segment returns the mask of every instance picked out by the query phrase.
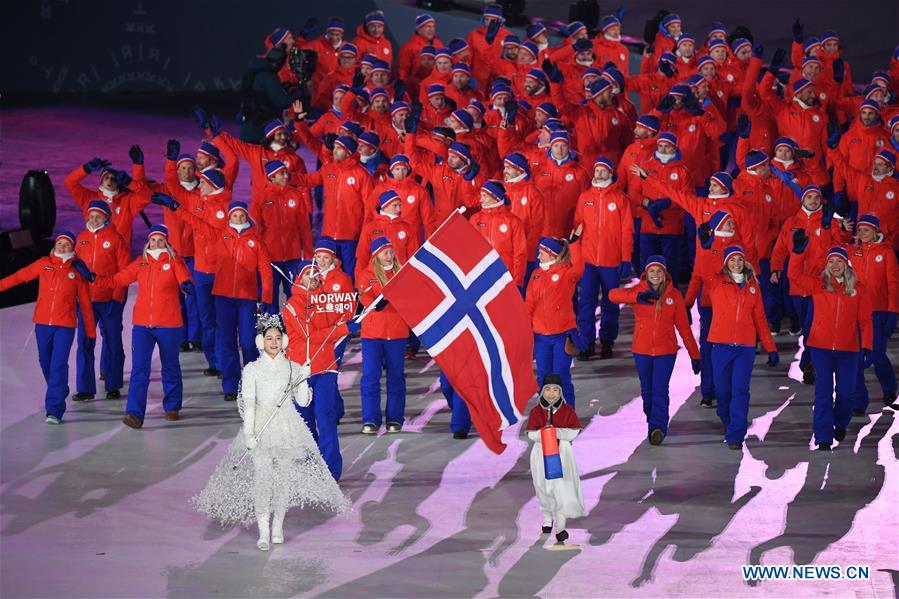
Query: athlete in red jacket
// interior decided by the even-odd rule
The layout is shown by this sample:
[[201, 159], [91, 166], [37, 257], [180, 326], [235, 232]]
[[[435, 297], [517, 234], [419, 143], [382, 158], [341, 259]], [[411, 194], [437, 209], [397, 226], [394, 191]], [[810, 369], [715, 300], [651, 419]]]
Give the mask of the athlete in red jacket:
[[[124, 351], [122, 339], [122, 319], [127, 287], [123, 286], [115, 289], [106, 289], [90, 286], [90, 297], [95, 320], [98, 324], [103, 341], [101, 356], [101, 371], [104, 376], [107, 399], [119, 399], [123, 383]], [[104, 275], [111, 275], [126, 267], [129, 261], [130, 249], [109, 222], [111, 216], [109, 205], [101, 200], [93, 200], [88, 204], [86, 229], [77, 236], [75, 247], [76, 256], [84, 262], [91, 271]], [[94, 361], [95, 338], [88, 337], [83, 318], [79, 311], [76, 358], [76, 392], [71, 399], [77, 401], [93, 399], [96, 393]]]
[[431, 235], [436, 227], [434, 220], [434, 207], [426, 188], [418, 184], [412, 176], [411, 162], [405, 154], [397, 154], [392, 157], [389, 166], [389, 176], [375, 186], [367, 202], [371, 207], [365, 217], [369, 218], [378, 211], [373, 205], [384, 191], [394, 191], [403, 200], [400, 214], [403, 220], [409, 224], [419, 242]]
[[873, 361], [873, 339], [871, 303], [867, 291], [858, 281], [850, 264], [847, 252], [841, 247], [830, 248], [826, 255], [824, 272], [817, 276], [807, 274], [804, 251], [809, 242], [802, 229], [794, 232], [793, 255], [795, 265], [790, 274], [790, 284], [810, 295], [814, 306], [814, 316], [811, 324], [808, 345], [816, 375], [813, 425], [815, 441], [820, 450], [830, 451], [833, 440], [842, 441], [852, 416], [853, 396], [857, 392], [858, 369], [870, 367]]
[[669, 409], [669, 386], [678, 348], [675, 331], [679, 334], [688, 353], [694, 374], [700, 374], [700, 354], [687, 318], [687, 312], [682, 298], [667, 272], [665, 259], [661, 256], [649, 256], [638, 285], [611, 291], [611, 302], [631, 304], [635, 320], [632, 351], [640, 380], [643, 409], [647, 419], [649, 440], [652, 445], [660, 445], [668, 431]]
[[415, 33], [400, 47], [397, 75], [402, 80], [411, 82], [415, 75], [419, 62], [419, 55], [422, 48], [429, 46], [436, 48], [442, 48], [443, 44], [436, 36], [436, 21], [431, 15], [424, 13], [417, 16], [415, 20]]
[[471, 217], [470, 222], [490, 243], [500, 256], [512, 276], [513, 282], [523, 290], [527, 259], [527, 239], [522, 221], [509, 210], [504, 186], [499, 181], [491, 180], [481, 185], [480, 198], [481, 210]]
[[545, 217], [546, 205], [543, 195], [539, 190], [531, 176], [530, 167], [526, 158], [523, 154], [515, 152], [508, 155], [504, 158], [503, 169], [503, 182], [506, 192], [506, 196], [510, 203], [510, 211], [520, 219], [524, 228], [527, 241], [527, 266], [525, 276], [526, 287], [532, 272], [537, 266], [537, 247], [545, 227]]
[[383, 11], [377, 10], [366, 14], [361, 25], [357, 29], [357, 37], [352, 41], [358, 49], [360, 57], [367, 54], [378, 57], [392, 67], [394, 51], [391, 42], [384, 34], [386, 23]]
[[548, 236], [565, 237], [571, 232], [577, 199], [582, 191], [589, 185], [590, 177], [579, 160], [578, 156], [572, 153], [570, 147], [570, 138], [566, 131], [555, 131], [550, 134], [549, 149], [536, 154], [539, 158], [537, 165], [532, 165], [532, 172], [536, 185], [545, 198], [553, 198], [546, 206], [546, 223], [544, 234]]
[[73, 262], [76, 237], [72, 232], [62, 231], [56, 237], [53, 250], [49, 256], [40, 258], [24, 268], [0, 280], [0, 292], [35, 279], [39, 279], [38, 296], [33, 318], [40, 365], [47, 387], [45, 399], [46, 423], [51, 424], [60, 424], [66, 409], [66, 399], [69, 393], [68, 380], [68, 360], [76, 329], [76, 305], [84, 320], [85, 334], [90, 338], [95, 338], [95, 322], [87, 282], [82, 278], [90, 273], [83, 263]]
[[[380, 238], [386, 238], [391, 241], [392, 250], [401, 263], [405, 263], [420, 246], [419, 235], [401, 215], [402, 205], [402, 199], [393, 189], [381, 193], [377, 199], [378, 213], [366, 221], [360, 234], [356, 255], [356, 278], [366, 268], [366, 264], [371, 262], [370, 248], [374, 240]], [[369, 252], [363, 249], [369, 247]]]

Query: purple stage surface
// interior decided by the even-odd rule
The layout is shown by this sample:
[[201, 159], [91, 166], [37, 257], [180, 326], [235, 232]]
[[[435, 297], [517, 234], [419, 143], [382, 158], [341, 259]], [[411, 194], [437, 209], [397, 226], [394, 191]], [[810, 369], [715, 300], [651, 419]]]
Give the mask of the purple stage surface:
[[[138, 432], [121, 425], [123, 401], [98, 400], [69, 406], [62, 427], [44, 424], [43, 391], [31, 321], [32, 304], [0, 309], [0, 593], [4, 597], [523, 597], [628, 596], [651, 597], [893, 597], [899, 577], [899, 462], [896, 451], [899, 428], [894, 412], [881, 406], [880, 389], [869, 370], [866, 378], [872, 401], [865, 416], [854, 418], [845, 440], [831, 453], [811, 451], [812, 386], [802, 385], [794, 336], [777, 335], [783, 365], [769, 370], [758, 357], [752, 383], [749, 436], [742, 451], [731, 451], [721, 442], [722, 428], [713, 411], [699, 407], [698, 382], [682, 349], [671, 381], [671, 432], [661, 447], [650, 446], [629, 344], [634, 321], [626, 308], [613, 360], [574, 363], [573, 374], [583, 432], [573, 445], [589, 515], [569, 522], [573, 551], [547, 551], [553, 540], [539, 532], [542, 519], [528, 470], [529, 444], [519, 424], [505, 432], [506, 453], [493, 456], [479, 439], [454, 440], [449, 430], [449, 410], [439, 390], [437, 366], [424, 354], [407, 363], [407, 423], [401, 435], [361, 436], [359, 341], [352, 341], [339, 379], [348, 411], [340, 427], [345, 474], [339, 485], [354, 501], [351, 515], [335, 518], [298, 509], [287, 512], [286, 543], [265, 554], [255, 549], [256, 529], [221, 529], [190, 508], [189, 498], [201, 489], [241, 426], [235, 404], [223, 402], [218, 380], [204, 377], [202, 354], [180, 354], [186, 393], [181, 422], [163, 420], [158, 364], [152, 376], [146, 426]], [[67, 170], [98, 154], [126, 167], [128, 146], [142, 144], [151, 176], [161, 174], [165, 139], [178, 136], [186, 149], [200, 139], [190, 119], [111, 111], [41, 109], [2, 112], [1, 226], [15, 227], [14, 195], [27, 168], [47, 168], [56, 184], [61, 224], [78, 229], [82, 220], [60, 183]], [[868, 567], [867, 579], [743, 582], [742, 564]], [[130, 347], [133, 289], [126, 310], [125, 347]], [[246, 192], [248, 172], [243, 168], [239, 188]], [[895, 364], [899, 358], [895, 339], [889, 350]]]

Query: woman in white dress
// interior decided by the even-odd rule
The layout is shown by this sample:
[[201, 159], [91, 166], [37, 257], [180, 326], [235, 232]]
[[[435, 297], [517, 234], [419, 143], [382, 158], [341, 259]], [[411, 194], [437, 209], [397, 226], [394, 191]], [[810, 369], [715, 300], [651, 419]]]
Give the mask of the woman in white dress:
[[[305, 382], [310, 369], [290, 362], [283, 354], [289, 339], [277, 314], [260, 316], [260, 331], [255, 340], [261, 356], [244, 367], [237, 407], [243, 420], [242, 431], [235, 439], [203, 490], [192, 500], [197, 509], [225, 525], [249, 524], [255, 515], [259, 531], [258, 549], [267, 551], [271, 544], [284, 543], [283, 522], [288, 507], [317, 507], [340, 513], [347, 511], [351, 505], [331, 475], [320, 454], [312, 435], [291, 402], [307, 407], [311, 400], [311, 391]], [[248, 449], [251, 459], [241, 459]]]

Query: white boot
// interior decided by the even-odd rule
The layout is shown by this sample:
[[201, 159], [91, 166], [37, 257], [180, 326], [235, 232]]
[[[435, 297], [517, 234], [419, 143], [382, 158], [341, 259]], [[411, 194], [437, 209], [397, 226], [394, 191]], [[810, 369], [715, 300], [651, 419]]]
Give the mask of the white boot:
[[271, 542], [274, 544], [281, 544], [284, 542], [283, 523], [285, 516], [285, 512], [281, 511], [280, 512], [276, 511], [273, 516], [271, 535]]
[[259, 538], [257, 542], [257, 548], [262, 551], [268, 551], [270, 548], [270, 543], [269, 539], [270, 533], [269, 513], [262, 514], [257, 514], [257, 520], [259, 532]]

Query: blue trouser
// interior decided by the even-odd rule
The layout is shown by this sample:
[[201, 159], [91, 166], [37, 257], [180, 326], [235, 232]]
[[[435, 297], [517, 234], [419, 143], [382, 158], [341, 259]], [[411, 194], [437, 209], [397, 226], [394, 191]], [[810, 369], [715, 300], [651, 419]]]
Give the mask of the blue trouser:
[[410, 335], [407, 339], [407, 346], [408, 350], [414, 353], [417, 353], [421, 347], [421, 341], [414, 333], [410, 331]]
[[256, 302], [252, 300], [215, 296], [215, 309], [217, 322], [216, 343], [216, 361], [223, 373], [222, 388], [224, 394], [237, 394], [241, 371], [240, 357], [238, 353], [238, 343], [242, 354], [244, 364], [251, 362], [258, 358], [259, 354], [255, 344], [255, 334]]
[[566, 333], [551, 335], [544, 335], [534, 333], [534, 356], [537, 368], [538, 388], [546, 374], [554, 373], [560, 375], [562, 380], [562, 393], [567, 403], [573, 407], [575, 406], [575, 392], [571, 375], [572, 357], [565, 353]]
[[467, 434], [470, 430], [472, 425], [469, 409], [461, 397], [452, 387], [445, 375], [441, 371], [440, 380], [440, 388], [451, 409], [451, 418], [450, 427], [452, 432], [463, 432]]
[[[804, 346], [807, 342], [809, 334], [809, 320], [810, 322], [809, 307], [811, 302], [810, 298], [801, 296], [790, 296], [801, 328], [802, 337]], [[809, 351], [805, 348], [800, 357], [799, 365], [802, 370], [810, 363]]]
[[873, 312], [873, 366], [875, 374], [882, 389], [884, 396], [897, 396], [897, 375], [887, 353], [888, 334], [887, 325], [888, 312]]
[[634, 273], [641, 273], [643, 269], [643, 264], [642, 262], [643, 258], [640, 253], [639, 243], [641, 226], [641, 218], [634, 218], [634, 229], [632, 251], [632, 264]]
[[75, 328], [36, 324], [35, 331], [40, 366], [47, 385], [45, 396], [45, 410], [47, 415], [51, 415], [61, 419], [66, 410], [66, 399], [69, 393], [68, 381], [69, 361], [69, 356], [76, 332]]
[[[179, 300], [181, 305], [182, 319], [184, 323], [181, 342], [197, 342], [202, 340], [202, 334], [197, 299], [195, 294], [188, 294], [180, 293]], [[183, 258], [194, 279], [194, 257], [188, 256]]]
[[620, 266], [606, 267], [585, 264], [585, 269], [580, 281], [580, 287], [577, 311], [577, 324], [581, 335], [588, 343], [593, 344], [596, 338], [595, 323], [595, 314], [598, 293], [602, 292], [599, 336], [600, 341], [614, 342], [617, 338], [619, 333], [619, 324], [620, 306], [608, 299], [610, 290], [619, 287], [620, 277]]
[[759, 269], [758, 278], [761, 291], [766, 319], [770, 322], [776, 321], [782, 318], [781, 312], [777, 306], [777, 302], [779, 291], [770, 281], [771, 271], [771, 263], [770, 258], [759, 259]]
[[341, 260], [343, 270], [350, 278], [354, 282], [354, 276], [356, 257], [357, 241], [353, 240], [335, 240], [337, 257]]
[[361, 342], [362, 356], [362, 374], [360, 384], [362, 419], [363, 423], [370, 423], [379, 427], [382, 423], [381, 400], [381, 371], [386, 370], [386, 409], [384, 415], [387, 422], [403, 423], [406, 399], [406, 387], [404, 371], [404, 358], [406, 338], [391, 340], [362, 338]]
[[750, 382], [755, 356], [755, 346], [731, 345], [713, 343], [711, 353], [713, 366], [717, 407], [717, 414], [726, 427], [725, 438], [726, 443], [743, 443], [748, 426], [748, 409], [750, 397]]
[[[661, 255], [666, 258], [668, 265], [667, 269], [671, 274], [674, 281], [680, 281], [680, 258], [679, 253], [683, 239], [682, 235], [640, 233], [639, 242], [641, 260], [645, 260], [652, 255]], [[642, 271], [642, 264], [640, 269], [636, 270], [638, 273]]]
[[644, 413], [647, 419], [649, 433], [656, 429], [660, 429], [666, 436], [668, 431], [669, 411], [669, 385], [676, 358], [675, 354], [655, 356], [633, 353], [640, 382]]
[[154, 347], [158, 344], [163, 388], [163, 407], [166, 412], [179, 411], [182, 405], [183, 387], [179, 356], [179, 348], [182, 331], [182, 327], [148, 327], [135, 325], [132, 330], [132, 369], [125, 412], [138, 416], [142, 422], [145, 416], [147, 401], [147, 392], [150, 378], [151, 364]]
[[700, 368], [700, 388], [703, 399], [715, 399], [714, 371], [712, 363], [712, 344], [708, 342], [708, 336], [713, 316], [711, 307], [704, 307], [700, 306], [698, 309], [700, 318], [700, 332], [699, 341], [701, 365]]
[[[105, 391], [120, 390], [123, 386], [123, 372], [125, 357], [122, 338], [122, 317], [124, 304], [113, 300], [105, 302], [92, 302], [93, 311], [103, 343], [101, 354], [108, 355], [107, 364], [103, 365], [101, 360], [101, 370], [105, 375]], [[77, 314], [76, 387], [76, 392], [96, 394], [95, 356], [96, 340], [87, 337], [80, 309], [78, 309]]]
[[337, 424], [337, 372], [327, 372], [311, 376], [308, 381], [313, 397], [311, 404], [306, 407], [297, 407], [298, 412], [302, 415], [319, 446], [323, 458], [335, 480], [339, 480], [342, 472], [342, 457], [340, 453]]
[[[336, 368], [339, 369], [343, 361], [345, 351], [350, 339], [349, 336], [345, 336], [335, 347], [334, 351]], [[338, 387], [337, 394], [337, 406], [336, 411], [338, 420], [342, 419], [345, 413], [344, 401]]]
[[[272, 272], [273, 280], [273, 294], [270, 303], [274, 313], [280, 313], [279, 289], [283, 289], [286, 299], [290, 299], [292, 295], [292, 280], [296, 276], [300, 258], [290, 260], [273, 262]], [[282, 274], [275, 270], [274, 266], [276, 266], [291, 279], [291, 280], [286, 279]]]
[[526, 270], [524, 280], [524, 287], [526, 290], [530, 278], [534, 271], [539, 266], [539, 262], [535, 260], [526, 262]]
[[860, 350], [857, 354], [856, 384], [853, 392], [850, 397], [852, 410], [856, 410], [865, 412], [869, 404], [869, 394], [865, 382], [865, 372], [863, 361], [863, 354]]
[[858, 352], [826, 350], [812, 347], [808, 352], [816, 373], [815, 392], [813, 416], [813, 427], [816, 444], [829, 444], [833, 442], [835, 428], [842, 429], [847, 428], [852, 416], [851, 398], [856, 386], [857, 370], [860, 366]]
[[214, 274], [206, 273], [194, 270], [192, 274], [193, 278], [201, 332], [202, 348], [209, 368], [218, 368], [219, 363], [216, 358], [216, 323], [215, 300], [212, 294], [212, 289], [214, 282]]
[[446, 377], [442, 371], [441, 372], [439, 378], [439, 386], [442, 393], [447, 403], [448, 407], [452, 410], [453, 404], [454, 391], [451, 385]]
[[692, 273], [692, 266], [695, 262], [697, 233], [697, 225], [692, 215], [685, 213], [684, 218], [684, 227], [685, 231], [684, 238], [684, 250], [683, 254], [685, 261], [681, 262], [688, 273]]

